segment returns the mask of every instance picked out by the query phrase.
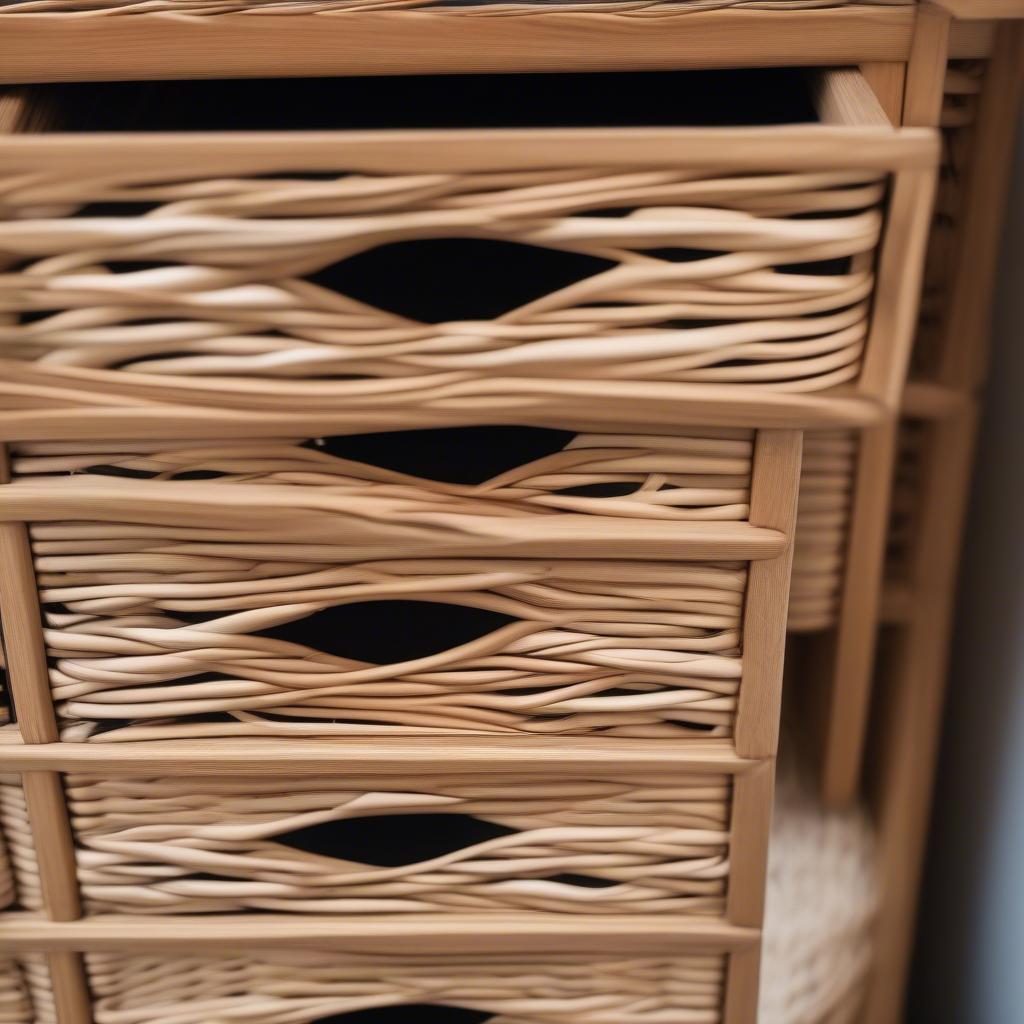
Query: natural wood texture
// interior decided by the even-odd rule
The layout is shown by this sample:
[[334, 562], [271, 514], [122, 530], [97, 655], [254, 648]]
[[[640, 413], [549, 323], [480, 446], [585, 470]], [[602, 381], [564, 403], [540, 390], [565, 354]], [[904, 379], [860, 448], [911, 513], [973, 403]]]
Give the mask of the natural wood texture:
[[905, 60], [910, 45], [914, 16], [911, 6], [855, 6], [838, 10], [777, 11], [732, 9], [646, 16], [589, 9], [577, 11], [535, 11], [519, 17], [463, 17], [432, 11], [372, 11], [337, 14], [256, 16], [225, 13], [212, 18], [177, 17], [160, 13], [116, 17], [55, 18], [44, 14], [1, 14], [0, 77], [9, 82], [289, 75], [398, 74], [449, 72], [622, 70], [694, 67], [845, 64]]
[[[489, 424], [520, 424], [526, 419], [535, 426], [593, 432], [624, 429], [667, 434], [679, 429], [682, 408], [687, 422], [699, 422], [708, 427], [764, 427], [783, 429], [858, 427], [878, 423], [886, 415], [878, 402], [845, 391], [816, 395], [779, 393], [747, 387], [591, 381], [578, 388], [564, 381], [519, 378], [513, 385], [520, 395], [514, 404], [487, 406], [488, 397], [479, 395], [479, 386], [447, 388], [444, 394], [431, 394], [432, 407], [424, 406], [427, 396], [405, 393], [393, 402], [380, 399], [359, 409], [339, 407], [313, 415], [302, 411], [245, 413], [208, 407], [198, 409], [155, 404], [115, 408], [99, 403], [66, 409], [40, 407], [39, 394], [29, 407], [0, 412], [0, 440], [17, 441], [72, 439], [106, 441], [113, 437], [191, 440], [224, 439], [304, 435], [312, 437], [362, 432], [465, 425], [479, 422], [478, 403], [483, 400]], [[45, 375], [19, 368], [19, 374], [32, 374], [45, 389]], [[81, 394], [64, 394], [69, 404], [80, 400]], [[14, 364], [0, 362], [0, 376]]]
[[950, 26], [949, 43], [949, 59], [964, 60], [974, 60], [987, 58], [991, 53], [996, 29], [1000, 22], [985, 20], [954, 20]]
[[726, 992], [722, 1018], [723, 1024], [756, 1024], [758, 1013], [758, 998], [760, 983], [760, 951], [757, 945], [735, 952], [730, 956], [726, 984]]
[[896, 126], [901, 124], [906, 76], [906, 64], [901, 62], [874, 62], [861, 64], [860, 70], [865, 81], [873, 91], [890, 124]]
[[[891, 127], [893, 123], [881, 105], [871, 84], [860, 71], [852, 69], [823, 70], [818, 78], [815, 97], [818, 113], [822, 123], [829, 125], [874, 125]], [[881, 67], [892, 67], [884, 63]]]
[[59, 921], [72, 920], [80, 916], [81, 910], [77, 887], [73, 846], [60, 777], [50, 772], [32, 772], [24, 775], [22, 782], [29, 822], [36, 851], [43, 905], [50, 918]]
[[[901, 1019], [932, 796], [934, 766], [939, 739], [956, 573], [969, 486], [977, 417], [973, 397], [986, 367], [991, 295], [1011, 150], [1006, 144], [1016, 122], [1022, 79], [1020, 26], [1001, 25], [982, 85], [973, 142], [956, 210], [948, 299], [932, 365], [942, 386], [960, 392], [959, 408], [944, 407], [942, 420], [926, 425], [918, 445], [922, 465], [906, 578], [896, 582], [898, 628], [880, 678], [877, 748], [869, 775], [880, 819], [883, 863], [882, 906], [878, 924], [877, 954], [865, 1019], [880, 1024], [894, 1024]], [[971, 245], [970, 260], [962, 248]]]
[[731, 814], [731, 843], [732, 847], [726, 916], [734, 924], [760, 928], [764, 912], [765, 886], [769, 831], [771, 822], [774, 770], [774, 762], [767, 761], [736, 779], [734, 786]]
[[912, 127], [939, 125], [949, 55], [950, 17], [948, 13], [927, 2], [919, 5], [912, 47], [908, 64], [903, 119], [902, 124]]
[[[85, 975], [84, 965], [80, 953], [65, 951], [58, 951], [46, 954], [46, 963], [50, 976], [55, 1013], [56, 1024], [93, 1024], [92, 1001]], [[45, 1024], [41, 1020], [35, 1024]]]
[[737, 757], [731, 745], [720, 741], [675, 741], [530, 737], [465, 739], [456, 744], [446, 738], [428, 739], [407, 736], [400, 744], [349, 739], [342, 743], [312, 739], [293, 745], [257, 740], [223, 739], [214, 744], [200, 740], [174, 740], [117, 744], [62, 743], [46, 745], [6, 744], [1, 750], [6, 771], [76, 771], [113, 776], [137, 776], [148, 771], [180, 776], [259, 775], [267, 771], [286, 778], [336, 772], [413, 773], [427, 771], [441, 763], [450, 772], [521, 772], [542, 766], [554, 777], [597, 771], [649, 773], [669, 768], [674, 772], [744, 772], [758, 763]]
[[869, 777], [873, 782], [880, 831], [881, 909], [877, 923], [875, 964], [864, 1019], [875, 1024], [895, 1024], [903, 1019], [903, 1001], [913, 935], [919, 880], [926, 840], [936, 756], [941, 725], [942, 702], [960, 542], [967, 499], [977, 415], [972, 408], [963, 415], [936, 423], [930, 430], [927, 467], [912, 576], [913, 596], [908, 617], [880, 684], [880, 731]]
[[[743, 638], [744, 672], [741, 684], [735, 732], [737, 750], [743, 757], [772, 757], [777, 746], [789, 584], [793, 550], [791, 542], [776, 558], [753, 564], [749, 572]], [[776, 530], [791, 538], [795, 519], [802, 437], [798, 432], [762, 431], [758, 436], [751, 490], [750, 521]]]
[[[520, 518], [466, 513], [439, 514], [433, 522], [409, 501], [389, 500], [371, 493], [360, 499], [326, 487], [299, 491], [287, 486], [234, 484], [227, 493], [213, 481], [150, 481], [144, 484], [84, 476], [63, 480], [18, 481], [0, 489], [0, 522], [31, 520], [36, 523], [85, 522], [134, 524], [133, 536], [215, 541], [229, 532], [235, 543], [259, 545], [276, 543], [286, 535], [300, 536], [310, 555], [349, 561], [412, 557], [587, 558], [600, 558], [611, 549], [622, 559], [774, 559], [788, 544], [781, 531], [742, 522], [673, 522], [623, 518], [611, 532], [602, 520], [583, 514]], [[36, 530], [38, 538], [56, 537], [58, 531]]]
[[[23, 521], [11, 520], [0, 523], [0, 565], [4, 566], [0, 578], [0, 621], [2, 625], [8, 683], [17, 709], [21, 736], [29, 743], [49, 743], [57, 740], [57, 726], [51, 697], [34, 570], [27, 529]], [[4, 445], [0, 450], [0, 491], [10, 485], [10, 467], [7, 449]]]
[[283, 916], [279, 915], [205, 916], [198, 923], [195, 918], [167, 916], [98, 915], [70, 923], [51, 922], [31, 915], [14, 913], [0, 916], [0, 950], [37, 951], [71, 950], [145, 953], [180, 951], [188, 953], [273, 949], [330, 949], [338, 953], [422, 954], [428, 949], [435, 954], [523, 953], [532, 955], [565, 954], [568, 944], [577, 955], [601, 954], [666, 956], [694, 951], [706, 953], [744, 949], [757, 941], [758, 931], [711, 918], [674, 919], [667, 915], [588, 916], [583, 922], [573, 916], [552, 914], [456, 915], [417, 914], [372, 918]]
[[426, 951], [418, 956], [351, 957], [320, 950], [258, 952], [242, 956], [137, 956], [122, 954], [88, 954], [90, 977], [97, 997], [96, 1024], [114, 1024], [128, 1016], [154, 1024], [209, 1024], [212, 1015], [241, 1024], [315, 1024], [326, 1019], [339, 1020], [381, 1007], [394, 1007], [398, 1016], [405, 1006], [411, 1019], [421, 1015], [420, 1006], [456, 1008], [481, 1014], [494, 1024], [541, 1021], [557, 1024], [601, 1024], [613, 1017], [617, 1024], [656, 1024], [670, 1018], [675, 1024], [704, 1024], [718, 1014], [726, 959], [722, 954], [635, 959], [518, 956], [498, 958], [472, 954], [453, 959]]
[[928, 0], [947, 11], [955, 18], [971, 20], [988, 19], [1017, 19], [1024, 18], [1024, 0]]
[[895, 450], [896, 426], [888, 424], [863, 432], [854, 483], [849, 532], [844, 561], [849, 568], [844, 577], [838, 621], [826, 671], [816, 678], [806, 680], [805, 692], [811, 695], [811, 703], [821, 702], [811, 713], [820, 724], [813, 732], [821, 746], [816, 751], [822, 766], [822, 796], [831, 807], [846, 807], [855, 797], [860, 774], [871, 690], [875, 636], [889, 517], [889, 498]]
[[943, 327], [940, 380], [956, 388], [977, 388], [983, 383], [988, 365], [988, 345], [970, 343], [969, 339], [988, 338], [1004, 212], [1011, 179], [1012, 164], [1007, 153], [1016, 126], [1024, 84], [1024, 24], [1000, 25], [980, 98], [967, 180], [962, 183], [963, 195], [958, 221], [951, 277], [958, 284], [956, 301], [951, 303]]

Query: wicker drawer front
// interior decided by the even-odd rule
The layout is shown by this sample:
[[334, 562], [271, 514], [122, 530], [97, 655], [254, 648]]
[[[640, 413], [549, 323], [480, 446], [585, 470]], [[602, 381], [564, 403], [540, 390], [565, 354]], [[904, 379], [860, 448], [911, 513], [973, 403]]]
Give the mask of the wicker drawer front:
[[139, 914], [222, 913], [250, 910], [305, 914], [470, 913], [504, 911], [543, 911], [561, 913], [714, 915], [724, 911], [729, 865], [730, 780], [723, 775], [679, 775], [671, 780], [636, 777], [612, 779], [554, 777], [539, 772], [531, 776], [441, 775], [276, 779], [230, 777], [120, 779], [69, 776], [65, 787], [78, 850], [79, 882], [85, 904], [91, 911]]
[[[59, 522], [32, 525], [35, 564], [46, 624], [52, 688], [68, 739], [114, 740], [221, 735], [348, 735], [374, 733], [598, 734], [639, 737], [730, 735], [743, 666], [740, 631], [747, 576], [747, 561], [625, 561], [629, 546], [663, 536], [669, 557], [707, 529], [747, 527], [754, 440], [747, 433], [703, 432], [672, 438], [579, 435], [564, 449], [471, 486], [440, 483], [337, 457], [321, 449], [270, 441], [173, 447], [40, 445], [24, 447], [14, 460], [15, 480], [5, 496], [29, 488], [42, 508], [81, 495], [84, 509], [108, 508], [112, 520], [81, 522], [70, 508]], [[236, 512], [263, 483], [267, 509], [284, 508], [270, 530], [237, 522]], [[392, 450], [433, 445], [445, 459], [447, 444], [412, 434], [391, 442]], [[332, 502], [330, 514], [298, 529], [299, 517], [317, 500]], [[455, 454], [470, 455], [470, 436], [442, 433]], [[188, 503], [202, 499], [208, 511], [198, 534]], [[161, 474], [162, 481], [124, 481], [102, 473]], [[148, 521], [121, 522], [144, 503], [157, 508]], [[542, 557], [497, 558], [527, 543]], [[566, 557], [587, 535], [586, 560]], [[349, 438], [347, 450], [367, 451], [368, 438]]]
[[[7, 272], [0, 281], [0, 309], [16, 316], [0, 330], [4, 393], [20, 413], [9, 421], [10, 437], [201, 435], [204, 422], [232, 435], [310, 425], [313, 432], [488, 422], [529, 422], [551, 426], [676, 425], [684, 401], [710, 422], [789, 426], [877, 417], [877, 400], [893, 401], [902, 379], [936, 142], [925, 130], [897, 131], [874, 120], [824, 124], [751, 127], [215, 134], [23, 135], [9, 139], [0, 158]], [[857, 103], [834, 102], [839, 87], [882, 116], [864, 81], [847, 72], [823, 77], [818, 117], [828, 121]]]
[[687, 956], [676, 959], [611, 959], [586, 961], [562, 957], [497, 959], [481, 957], [345, 957], [313, 950], [290, 955], [281, 953], [226, 959], [124, 956], [119, 954], [88, 954], [87, 963], [95, 1001], [95, 1024], [199, 1024], [221, 1019], [246, 1024], [305, 1024], [352, 1019], [383, 1024], [412, 1019], [441, 1022], [481, 1021], [490, 1024], [712, 1024], [719, 1023], [725, 960], [721, 955]]

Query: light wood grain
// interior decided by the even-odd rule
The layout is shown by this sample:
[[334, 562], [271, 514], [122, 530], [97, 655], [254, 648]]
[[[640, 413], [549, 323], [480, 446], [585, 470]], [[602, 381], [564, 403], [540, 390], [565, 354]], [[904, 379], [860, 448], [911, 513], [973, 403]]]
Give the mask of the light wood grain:
[[968, 177], [962, 186], [963, 199], [956, 230], [952, 276], [956, 284], [956, 300], [950, 304], [942, 333], [943, 358], [940, 373], [942, 382], [954, 387], [980, 388], [987, 372], [989, 346], [976, 341], [989, 336], [1000, 244], [1012, 168], [1008, 153], [1015, 130], [1024, 86], [1024, 25], [1013, 23], [998, 27], [992, 56], [980, 98]]
[[760, 984], [760, 947], [752, 944], [749, 948], [733, 952], [729, 959], [729, 965], [726, 978], [726, 993], [723, 1010], [723, 1024], [756, 1024], [758, 1013], [758, 996]]
[[1024, 18], [1024, 0], [929, 0], [947, 11], [955, 18], [969, 20], [992, 19], [1017, 19]]
[[854, 7], [847, 10], [799, 11], [721, 10], [646, 18], [595, 11], [536, 13], [518, 17], [470, 18], [432, 12], [378, 12], [262, 17], [232, 14], [203, 19], [156, 14], [107, 19], [24, 14], [5, 15], [0, 40], [0, 76], [9, 82], [215, 77], [533, 71], [584, 71], [735, 66], [852, 64], [868, 60], [904, 60], [910, 45], [914, 11], [908, 7]]
[[0, 917], [0, 950], [39, 951], [158, 951], [217, 952], [253, 949], [330, 949], [342, 953], [450, 953], [498, 953], [563, 954], [569, 949], [582, 956], [597, 953], [670, 955], [674, 952], [742, 950], [757, 941], [757, 930], [735, 926], [716, 918], [677, 919], [647, 915], [588, 916], [584, 923], [568, 915], [546, 914], [490, 915], [394, 915], [384, 918], [295, 917], [266, 915], [182, 917], [151, 917], [127, 915], [97, 915], [71, 923], [51, 922], [30, 914], [12, 913]]
[[284, 777], [363, 771], [406, 773], [430, 770], [440, 764], [452, 772], [515, 772], [544, 766], [546, 772], [559, 776], [602, 771], [649, 773], [670, 769], [675, 772], [744, 772], [759, 763], [736, 755], [732, 745], [721, 741], [654, 741], [650, 740], [498, 737], [454, 742], [447, 738], [405, 737], [401, 743], [371, 742], [353, 739], [342, 743], [304, 739], [301, 744], [282, 744], [272, 741], [221, 739], [215, 743], [177, 740], [112, 744], [59, 743], [43, 745], [8, 743], [0, 747], [0, 761], [5, 771], [72, 771], [123, 776], [165, 773], [176, 776], [259, 775], [268, 771]]
[[81, 955], [73, 951], [54, 951], [46, 954], [45, 958], [51, 981], [54, 1005], [58, 1024], [93, 1024], [92, 1003]]
[[860, 70], [865, 80], [874, 93], [890, 124], [896, 126], [901, 123], [906, 75], [906, 64], [899, 62], [873, 62], [860, 65]]
[[[792, 547], [791, 543], [776, 558], [752, 564], [749, 577], [743, 638], [744, 666], [735, 731], [737, 752], [746, 757], [772, 757], [777, 746]], [[791, 538], [796, 514], [802, 436], [796, 432], [761, 431], [758, 436], [751, 490], [750, 520], [778, 530]]]

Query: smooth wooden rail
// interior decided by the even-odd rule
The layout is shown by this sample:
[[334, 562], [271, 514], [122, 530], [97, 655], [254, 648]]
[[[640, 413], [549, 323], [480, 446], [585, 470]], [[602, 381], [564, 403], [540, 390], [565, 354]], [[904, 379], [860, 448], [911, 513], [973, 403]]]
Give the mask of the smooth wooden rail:
[[909, 50], [914, 18], [913, 7], [855, 6], [839, 10], [774, 11], [738, 10], [661, 12], [654, 18], [642, 14], [534, 10], [515, 17], [472, 16], [457, 12], [396, 11], [322, 13], [310, 16], [231, 14], [201, 17], [153, 13], [98, 17], [58, 17], [46, 14], [6, 14], [0, 31], [0, 81], [17, 82], [221, 77], [630, 70], [758, 66], [815, 65], [904, 60]]
[[211, 915], [180, 917], [159, 916], [99, 915], [69, 923], [51, 922], [32, 914], [16, 913], [0, 916], [0, 951], [86, 951], [175, 952], [188, 955], [199, 952], [232, 953], [249, 949], [328, 948], [339, 953], [434, 954], [482, 953], [587, 954], [614, 952], [626, 956], [740, 950], [757, 942], [758, 930], [735, 926], [717, 918], [635, 915], [578, 917], [540, 913], [516, 915], [467, 914], [432, 914], [361, 917], [262, 915], [231, 916]]
[[745, 772], [759, 763], [738, 756], [729, 742], [700, 740], [671, 742], [621, 739], [592, 739], [492, 737], [454, 742], [445, 738], [403, 737], [401, 744], [354, 740], [341, 743], [305, 739], [295, 744], [280, 741], [224, 738], [213, 744], [198, 739], [115, 743], [74, 743], [22, 744], [9, 740], [0, 746], [0, 772], [74, 772], [127, 776], [144, 776], [158, 773], [179, 776], [204, 776], [224, 774], [300, 776], [363, 772], [378, 775], [418, 772], [530, 772], [540, 768], [552, 776], [595, 772], [605, 774], [623, 772]]

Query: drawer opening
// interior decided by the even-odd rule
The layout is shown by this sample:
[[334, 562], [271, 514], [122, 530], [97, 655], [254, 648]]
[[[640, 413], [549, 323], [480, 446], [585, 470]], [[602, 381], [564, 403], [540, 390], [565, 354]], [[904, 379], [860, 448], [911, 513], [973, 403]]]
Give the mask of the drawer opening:
[[673, 126], [757, 126], [808, 123], [818, 120], [811, 77], [801, 69], [775, 68], [701, 71], [367, 77], [59, 84], [31, 88], [38, 112], [25, 122], [28, 131], [98, 132], [243, 131]]

